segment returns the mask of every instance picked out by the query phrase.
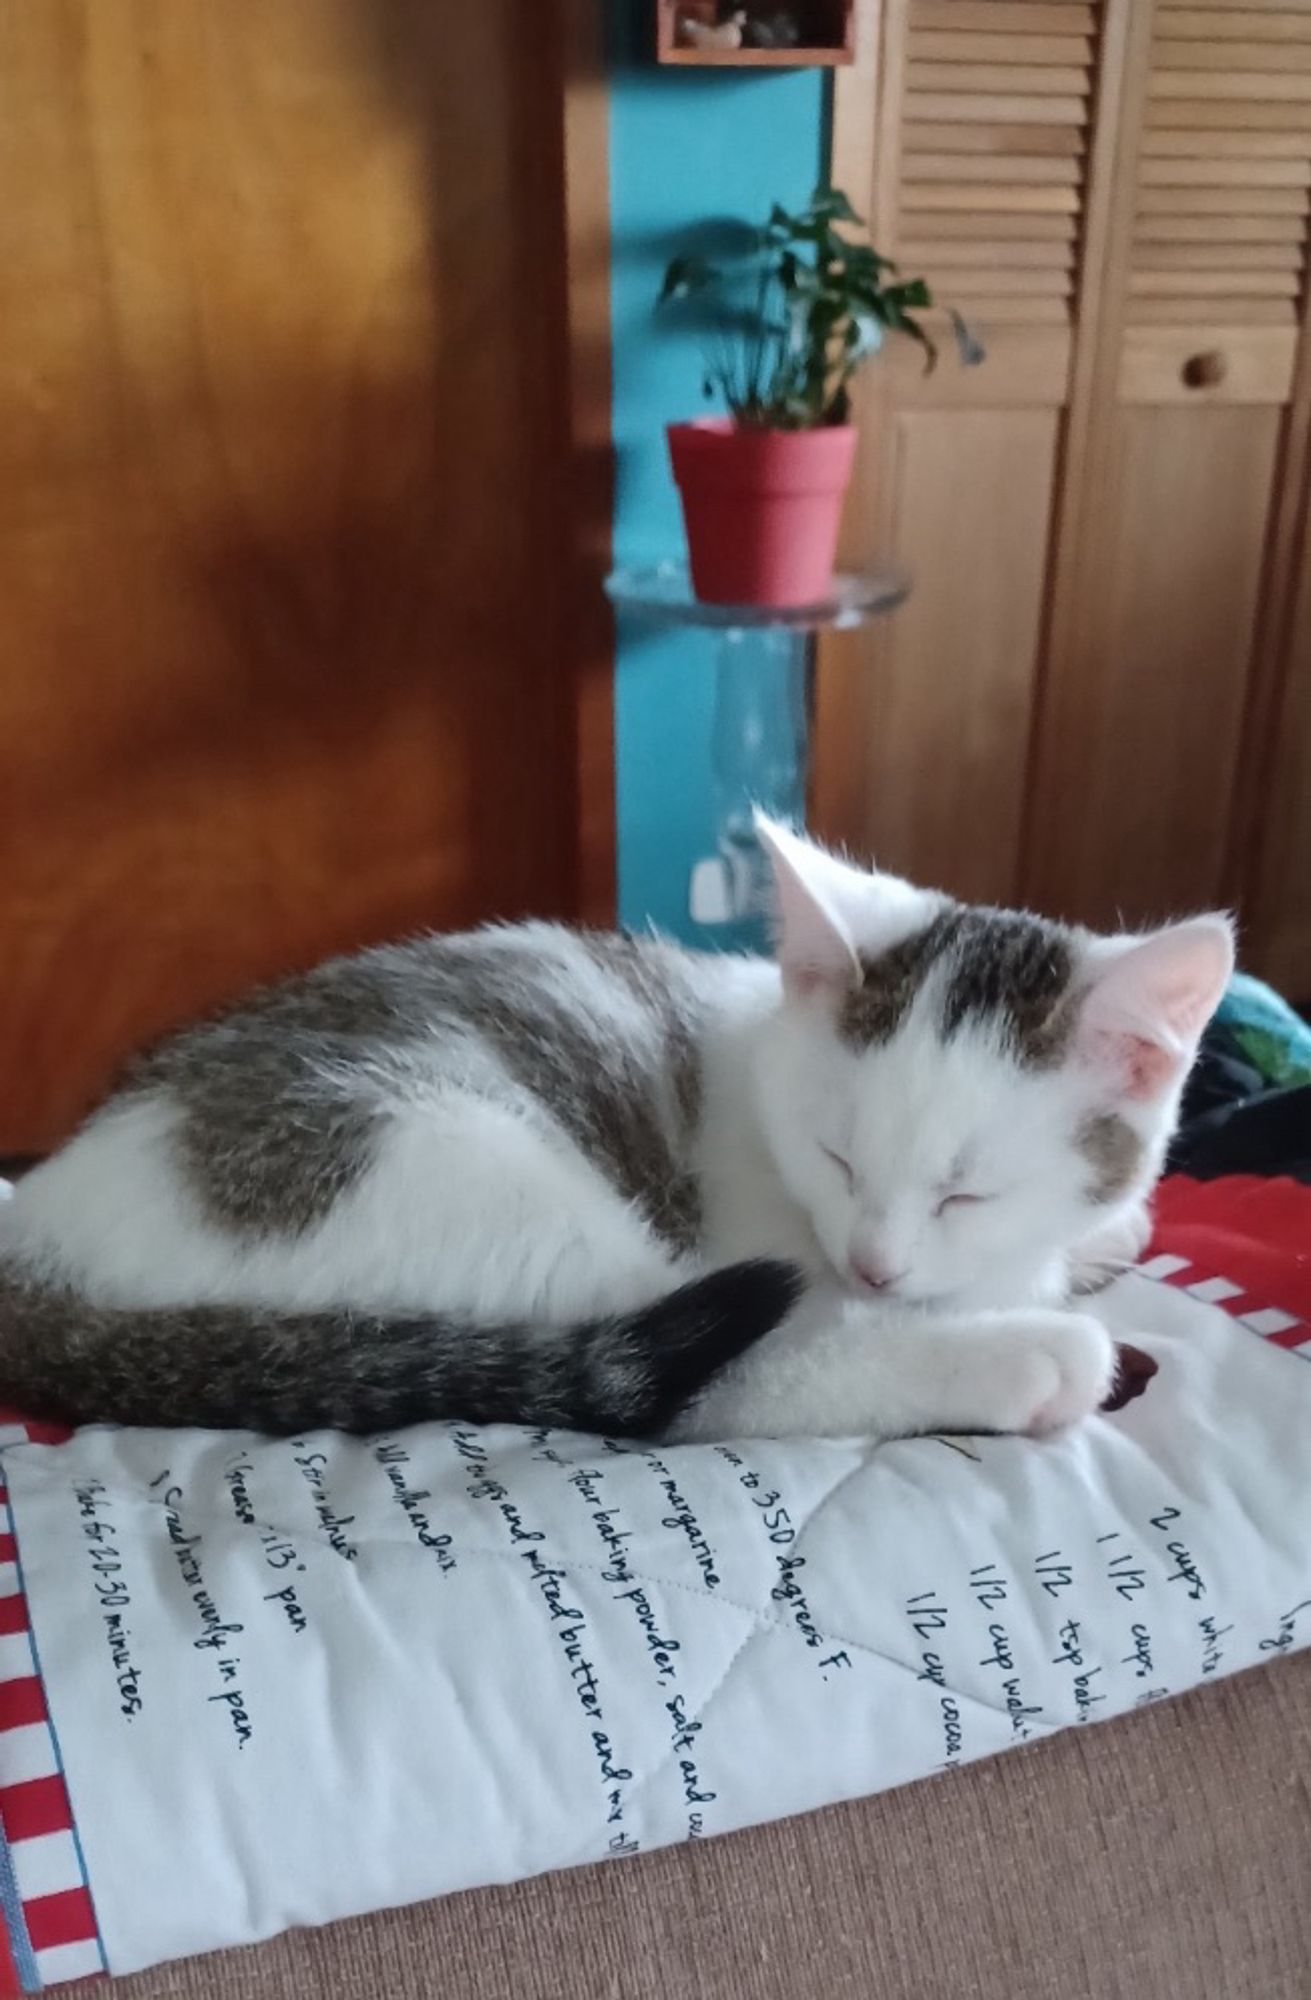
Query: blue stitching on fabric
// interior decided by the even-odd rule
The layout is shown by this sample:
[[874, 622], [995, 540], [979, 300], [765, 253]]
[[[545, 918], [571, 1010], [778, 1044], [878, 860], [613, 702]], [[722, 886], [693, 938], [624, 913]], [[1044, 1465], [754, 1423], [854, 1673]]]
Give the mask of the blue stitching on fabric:
[[14, 1873], [8, 1836], [0, 1828], [0, 1910], [8, 1932], [14, 1965], [25, 1993], [40, 1993], [42, 1985], [26, 1926], [21, 1898]]

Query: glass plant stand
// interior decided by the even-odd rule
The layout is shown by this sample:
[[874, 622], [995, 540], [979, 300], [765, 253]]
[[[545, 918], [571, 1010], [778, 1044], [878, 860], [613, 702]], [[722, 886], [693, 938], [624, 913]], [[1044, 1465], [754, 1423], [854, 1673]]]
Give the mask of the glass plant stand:
[[766, 946], [771, 899], [768, 864], [753, 831], [753, 806], [799, 829], [805, 818], [810, 736], [809, 672], [812, 635], [820, 631], [853, 629], [896, 608], [908, 596], [909, 582], [894, 569], [836, 577], [828, 597], [812, 605], [787, 609], [706, 604], [694, 598], [685, 566], [666, 563], [619, 568], [607, 579], [607, 593], [618, 612], [656, 627], [711, 629], [716, 635], [716, 692], [712, 746], [717, 818], [716, 853], [693, 866], [688, 913], [706, 941], [755, 950]]

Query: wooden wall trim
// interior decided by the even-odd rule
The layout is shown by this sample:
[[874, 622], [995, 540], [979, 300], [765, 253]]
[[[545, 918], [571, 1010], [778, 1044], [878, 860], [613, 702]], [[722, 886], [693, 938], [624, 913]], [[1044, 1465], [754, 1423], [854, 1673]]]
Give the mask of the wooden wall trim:
[[845, 189], [859, 205], [874, 185], [878, 145], [879, 122], [876, 113], [880, 68], [881, 0], [856, 0], [856, 62], [834, 80], [830, 162], [832, 183]]
[[614, 702], [615, 628], [601, 585], [611, 565], [614, 494], [612, 426], [609, 114], [603, 10], [592, 0], [558, 0], [562, 70], [569, 409], [573, 554], [567, 636], [573, 652], [577, 694], [577, 756], [578, 917], [606, 926], [615, 922], [617, 893]]
[[[818, 640], [809, 818], [820, 836], [842, 842], [862, 823], [866, 776], [865, 746], [877, 722], [877, 633]], [[884, 0], [855, 0], [855, 63], [835, 73], [829, 167], [832, 184], [845, 190], [860, 213], [867, 213], [873, 242], [884, 248], [895, 217], [897, 120], [878, 117], [888, 93], [884, 77]], [[857, 569], [886, 549], [890, 530], [888, 484], [884, 468], [883, 433], [891, 409], [884, 368], [876, 365], [857, 378], [853, 398], [858, 433], [856, 466], [843, 518], [841, 561]]]
[[[1089, 688], [1089, 675], [1079, 662], [1078, 630], [1096, 526], [1088, 505], [1098, 453], [1105, 448], [1097, 417], [1115, 406], [1122, 344], [1123, 296], [1107, 282], [1110, 268], [1125, 269], [1137, 191], [1137, 160], [1146, 94], [1155, 0], [1106, 0], [1101, 36], [1079, 292], [1076, 302], [1074, 356], [1063, 448], [1058, 466], [1046, 627], [1037, 663], [1019, 856], [1019, 896], [1041, 901], [1042, 828], [1057, 814], [1072, 809], [1059, 748], [1068, 739], [1074, 718], [1059, 711]], [[1060, 685], [1051, 668], [1060, 662]]]

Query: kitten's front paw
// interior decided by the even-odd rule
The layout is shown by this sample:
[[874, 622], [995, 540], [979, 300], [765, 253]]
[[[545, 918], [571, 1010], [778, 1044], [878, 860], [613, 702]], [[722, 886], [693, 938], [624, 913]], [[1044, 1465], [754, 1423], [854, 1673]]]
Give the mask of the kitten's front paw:
[[994, 1336], [998, 1396], [1005, 1418], [996, 1428], [1019, 1434], [1041, 1436], [1071, 1426], [1100, 1409], [1116, 1382], [1117, 1362], [1115, 1345], [1103, 1324], [1090, 1316], [1076, 1313], [1035, 1311], [1019, 1314]]

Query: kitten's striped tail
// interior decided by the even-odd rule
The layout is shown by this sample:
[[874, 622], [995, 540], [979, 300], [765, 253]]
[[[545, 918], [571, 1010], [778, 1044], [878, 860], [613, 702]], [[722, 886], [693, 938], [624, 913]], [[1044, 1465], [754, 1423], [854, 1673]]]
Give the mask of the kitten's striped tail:
[[367, 1434], [439, 1418], [552, 1426], [620, 1436], [657, 1435], [691, 1404], [717, 1373], [784, 1318], [801, 1291], [801, 1274], [787, 1263], [764, 1260], [733, 1265], [691, 1282], [641, 1310], [555, 1329], [518, 1322], [488, 1325], [457, 1314], [395, 1315], [336, 1309], [299, 1312], [232, 1304], [137, 1308], [95, 1304], [13, 1262], [0, 1262], [0, 1400], [35, 1418], [157, 1427], [241, 1428], [280, 1435], [320, 1428]]

